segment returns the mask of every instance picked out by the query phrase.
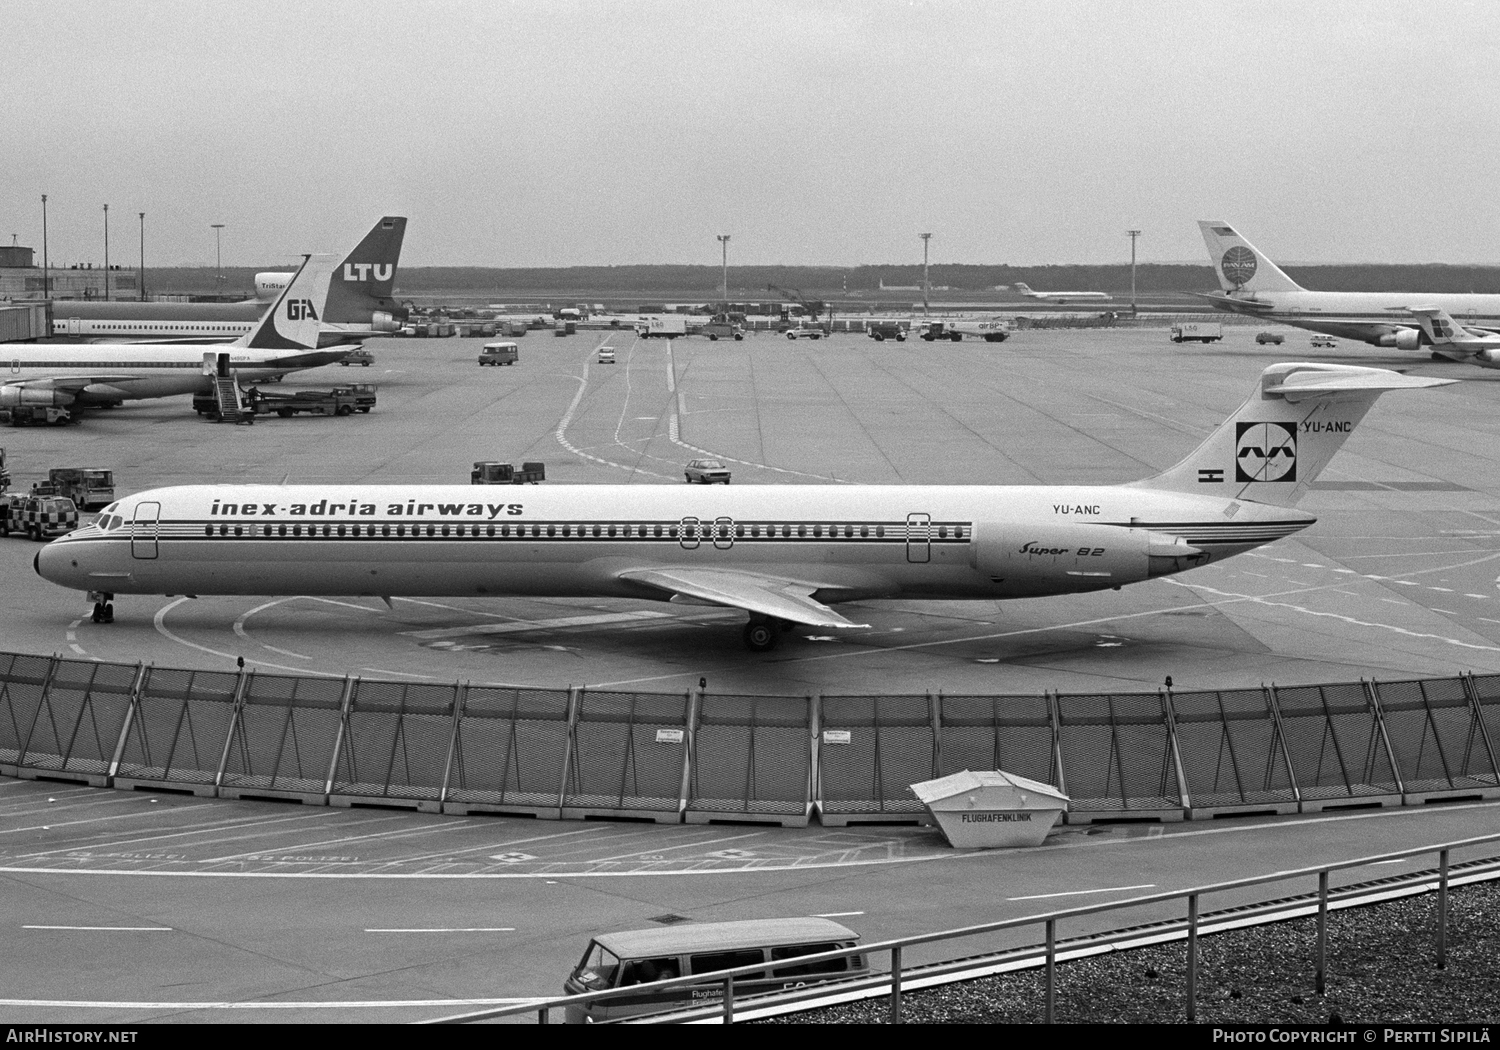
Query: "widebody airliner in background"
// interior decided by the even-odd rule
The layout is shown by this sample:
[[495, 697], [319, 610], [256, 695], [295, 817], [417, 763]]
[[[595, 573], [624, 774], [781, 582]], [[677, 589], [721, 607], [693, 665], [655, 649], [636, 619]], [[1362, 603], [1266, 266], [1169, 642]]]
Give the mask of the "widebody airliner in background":
[[1105, 292], [1093, 291], [1034, 291], [1026, 283], [1016, 282], [1015, 287], [1020, 294], [1028, 298], [1044, 301], [1062, 303], [1112, 300], [1111, 296]]
[[257, 382], [341, 360], [351, 347], [316, 349], [336, 255], [309, 256], [276, 301], [265, 308], [255, 328], [232, 343], [213, 346], [172, 342], [17, 343], [0, 344], [0, 409], [33, 406], [78, 407], [112, 405], [126, 401], [208, 392], [219, 359], [243, 381]]
[[1434, 306], [1459, 319], [1465, 327], [1500, 332], [1500, 294], [1419, 293], [1413, 292], [1333, 292], [1308, 290], [1299, 285], [1230, 226], [1219, 219], [1198, 222], [1222, 291], [1205, 296], [1215, 308], [1384, 347], [1415, 350], [1427, 345], [1413, 306]]
[[632, 598], [737, 608], [749, 613], [744, 642], [753, 650], [769, 650], [790, 625], [850, 629], [864, 626], [831, 606], [868, 599], [1004, 599], [1108, 590], [1211, 563], [1298, 532], [1316, 520], [1293, 506], [1383, 391], [1432, 387], [1454, 382], [1356, 366], [1293, 363], [1266, 368], [1247, 401], [1182, 462], [1151, 479], [1114, 486], [537, 486], [502, 494], [490, 487], [402, 485], [205, 485], [152, 489], [115, 502], [96, 521], [38, 551], [36, 572], [60, 586], [89, 593], [96, 622], [113, 620], [113, 598], [123, 594], [421, 597], [546, 596]]
[[[261, 320], [269, 304], [281, 294], [295, 274], [266, 272], [255, 275], [256, 298], [236, 303], [190, 303], [57, 300], [51, 305], [53, 340], [104, 342], [140, 341], [212, 344], [230, 342], [250, 332]], [[398, 331], [409, 312], [392, 297], [407, 218], [387, 215], [378, 220], [361, 241], [333, 268], [326, 308], [319, 310], [321, 346], [334, 345]]]

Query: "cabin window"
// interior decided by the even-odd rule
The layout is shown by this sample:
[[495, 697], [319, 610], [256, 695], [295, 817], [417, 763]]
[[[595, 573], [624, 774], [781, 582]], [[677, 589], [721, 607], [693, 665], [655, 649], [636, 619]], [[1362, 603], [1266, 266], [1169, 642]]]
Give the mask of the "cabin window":
[[876, 534], [877, 538], [884, 538], [885, 534], [885, 530], [883, 526], [876, 526]]
[[213, 527], [210, 523], [210, 525], [205, 526], [205, 535], [211, 537], [212, 537], [213, 533]]
[[237, 523], [234, 527], [234, 536], [239, 537], [243, 535], [243, 527]]
[[445, 537], [449, 536], [450, 532], [450, 527], [445, 523], [441, 528], [441, 535]]
[[[603, 532], [600, 525], [593, 526], [592, 533], [595, 538], [599, 538]], [[611, 527], [611, 534], [613, 534], [613, 530]]]
[[496, 530], [495, 526], [491, 524], [492, 525], [487, 526], [487, 536], [492, 539], [496, 534]]
[[550, 538], [555, 537], [556, 533], [556, 526], [550, 524], [547, 528], [547, 536]]
[[287, 535], [287, 527], [284, 523], [278, 526], [278, 530], [279, 536], [284, 537]]

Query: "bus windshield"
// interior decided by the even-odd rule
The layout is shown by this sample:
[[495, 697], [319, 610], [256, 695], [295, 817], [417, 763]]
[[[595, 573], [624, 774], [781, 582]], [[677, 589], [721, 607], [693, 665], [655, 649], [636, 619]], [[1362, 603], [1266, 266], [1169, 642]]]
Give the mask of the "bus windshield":
[[596, 942], [591, 942], [590, 946], [574, 975], [575, 979], [581, 984], [591, 989], [596, 990], [613, 987], [620, 967], [619, 958]]

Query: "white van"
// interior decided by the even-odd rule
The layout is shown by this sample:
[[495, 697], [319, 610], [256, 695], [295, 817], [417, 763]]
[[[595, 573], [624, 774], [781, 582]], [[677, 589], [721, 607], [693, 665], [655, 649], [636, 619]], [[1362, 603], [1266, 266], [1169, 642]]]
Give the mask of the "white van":
[[568, 1023], [598, 1022], [683, 1008], [721, 999], [723, 982], [714, 979], [662, 989], [651, 987], [658, 982], [763, 963], [768, 967], [762, 972], [735, 977], [735, 998], [868, 975], [867, 957], [860, 954], [801, 965], [795, 961], [799, 957], [858, 946], [859, 935], [838, 923], [822, 918], [786, 918], [695, 924], [602, 934], [592, 939], [578, 965], [565, 983], [564, 994], [571, 995], [640, 985], [641, 993], [613, 997], [588, 1005], [570, 1005], [565, 1009]]

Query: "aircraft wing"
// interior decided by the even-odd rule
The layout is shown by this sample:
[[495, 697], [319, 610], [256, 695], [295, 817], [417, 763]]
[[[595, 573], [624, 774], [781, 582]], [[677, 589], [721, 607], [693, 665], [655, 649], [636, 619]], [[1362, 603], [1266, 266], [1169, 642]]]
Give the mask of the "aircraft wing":
[[817, 587], [741, 571], [671, 568], [634, 570], [623, 572], [621, 578], [689, 599], [743, 609], [753, 613], [817, 627], [851, 628], [870, 626], [852, 622], [810, 597]]
[[0, 381], [4, 386], [52, 390], [77, 395], [91, 385], [107, 385], [138, 380], [140, 376], [126, 373], [121, 374], [72, 375], [50, 377], [46, 376], [31, 377], [8, 382]]

